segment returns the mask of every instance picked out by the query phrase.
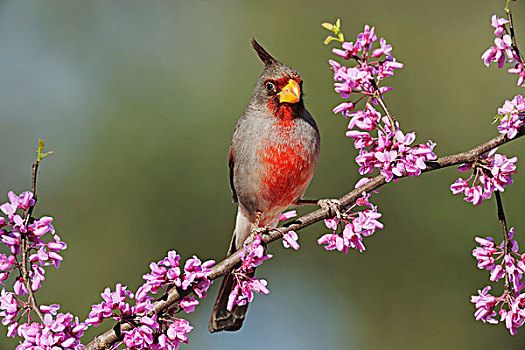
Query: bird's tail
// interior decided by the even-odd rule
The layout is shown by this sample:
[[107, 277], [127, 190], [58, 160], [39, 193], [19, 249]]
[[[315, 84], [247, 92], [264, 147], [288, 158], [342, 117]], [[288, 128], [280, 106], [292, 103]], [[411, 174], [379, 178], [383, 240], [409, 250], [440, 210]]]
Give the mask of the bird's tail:
[[[234, 284], [234, 274], [228, 273], [223, 279], [216, 302], [213, 308], [208, 328], [211, 333], [223, 331], [235, 331], [241, 328], [246, 314], [248, 310], [248, 304], [242, 306], [234, 305], [231, 311], [227, 310], [228, 300]], [[237, 216], [235, 228], [228, 252], [228, 257], [236, 252], [242, 245], [245, 239], [250, 235], [253, 225], [239, 210]]]

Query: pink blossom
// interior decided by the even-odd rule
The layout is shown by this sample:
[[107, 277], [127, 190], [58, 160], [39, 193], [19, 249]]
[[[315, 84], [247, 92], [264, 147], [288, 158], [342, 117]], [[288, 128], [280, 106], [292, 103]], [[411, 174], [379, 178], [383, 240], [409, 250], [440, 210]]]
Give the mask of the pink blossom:
[[344, 239], [339, 235], [335, 233], [330, 233], [332, 234], [326, 234], [319, 238], [317, 242], [321, 245], [326, 244], [325, 249], [328, 250], [332, 250], [336, 249], [339, 251], [344, 251], [345, 255], [348, 251], [348, 245], [345, 246], [344, 241]]
[[283, 235], [283, 244], [285, 248], [290, 248], [291, 246], [294, 250], [298, 250], [300, 247], [297, 241], [298, 237], [297, 233], [293, 231], [289, 231]]
[[500, 36], [506, 31], [506, 26], [504, 25], [508, 23], [508, 20], [505, 20], [507, 19], [497, 17], [497, 15], [493, 15], [491, 19], [491, 25], [495, 28], [494, 33], [495, 35]]
[[227, 308], [230, 312], [232, 309], [234, 304], [241, 306], [245, 305], [253, 300], [254, 297], [254, 293], [258, 293], [269, 294], [269, 290], [266, 288], [267, 282], [266, 280], [253, 278], [241, 278], [237, 275], [237, 282], [234, 286], [233, 290], [229, 297]]
[[[325, 245], [325, 250], [336, 250], [347, 254], [350, 249], [357, 249], [360, 253], [367, 249], [364, 244], [364, 237], [374, 234], [377, 229], [383, 228], [383, 224], [377, 220], [382, 216], [369, 201], [370, 194], [363, 192], [362, 196], [350, 207], [340, 214], [342, 216], [325, 220], [325, 225], [333, 231], [322, 236], [318, 240], [318, 244]], [[353, 211], [358, 207], [366, 207], [361, 211]], [[369, 179], [365, 179], [364, 181], [360, 181], [361, 185], [369, 181]], [[341, 226], [341, 233], [336, 233]]]
[[498, 109], [498, 113], [501, 117], [500, 124], [498, 127], [498, 131], [502, 134], [504, 134], [510, 139], [514, 138], [517, 134], [523, 125], [525, 116], [525, 99], [521, 95], [517, 95], [511, 100], [506, 100], [503, 106]]
[[494, 319], [497, 314], [494, 309], [498, 301], [495, 297], [489, 294], [491, 287], [487, 285], [483, 290], [479, 290], [477, 296], [471, 296], [471, 302], [475, 304], [477, 310], [474, 315], [476, 320], [480, 320], [493, 324], [498, 323], [498, 320]]
[[193, 327], [186, 320], [182, 319], [177, 319], [172, 323], [171, 323], [166, 333], [167, 337], [172, 343], [173, 341], [174, 349], [178, 349], [181, 342], [188, 343], [187, 335], [192, 331]]
[[383, 38], [381, 38], [380, 41], [380, 48], [374, 50], [372, 54], [372, 57], [377, 58], [383, 55], [383, 54], [387, 56], [387, 58], [392, 56], [391, 55], [392, 46], [386, 44], [386, 40]]
[[10, 269], [13, 265], [15, 262], [15, 256], [13, 255], [6, 256], [5, 254], [0, 254], [0, 270], [2, 271], [6, 271]]
[[343, 115], [343, 116], [347, 117], [349, 112], [354, 109], [354, 104], [351, 102], [344, 102], [342, 103], [341, 103], [333, 109], [333, 113], [335, 114], [342, 113]]
[[245, 244], [244, 249], [238, 252], [242, 260], [241, 266], [231, 272], [235, 278], [232, 290], [229, 296], [227, 308], [231, 311], [234, 305], [245, 305], [253, 300], [254, 293], [259, 293], [268, 294], [269, 290], [266, 288], [267, 282], [264, 280], [259, 280], [254, 277], [255, 267], [261, 265], [263, 261], [273, 257], [265, 252], [260, 235], [256, 235], [252, 242]]
[[522, 86], [525, 80], [525, 64], [521, 62], [521, 63], [516, 64], [516, 66], [512, 68], [511, 68], [507, 71], [512, 74], [518, 74], [518, 77], [517, 86]]
[[[181, 286], [183, 290], [187, 289], [192, 283], [202, 280], [207, 281], [204, 285], [201, 284], [198, 288], [200, 293], [203, 294], [207, 288], [211, 283], [207, 278], [208, 274], [211, 272], [211, 268], [215, 263], [215, 261], [211, 260], [202, 263], [200, 259], [195, 256], [192, 258], [187, 260], [184, 267], [184, 273], [182, 281]], [[198, 286], [195, 286], [193, 291], [197, 292], [196, 287]], [[206, 286], [203, 290], [202, 286]]]
[[336, 230], [338, 226], [338, 220], [336, 218], [332, 218], [330, 219], [325, 219], [324, 222], [327, 228], [334, 230]]
[[181, 300], [179, 304], [180, 306], [184, 311], [184, 312], [189, 313], [194, 312], [195, 308], [199, 303], [198, 299], [197, 301], [193, 296], [186, 296]]
[[20, 194], [20, 196], [17, 196], [13, 191], [9, 191], [8, 193], [8, 197], [10, 201], [11, 204], [15, 210], [21, 209], [26, 210], [30, 208], [28, 207], [34, 206], [35, 202], [36, 201], [32, 198], [34, 197], [32, 192], [28, 191], [26, 191]]
[[55, 230], [52, 224], [53, 219], [54, 218], [45, 216], [37, 220], [36, 220], [28, 227], [29, 231], [33, 232], [34, 235], [40, 237], [47, 233], [47, 232], [51, 232], [51, 234], [55, 234]]
[[[479, 269], [487, 269], [490, 273], [490, 280], [496, 282], [503, 278], [511, 282], [505, 289], [502, 295], [498, 297], [489, 294], [491, 287], [487, 286], [482, 291], [478, 291], [478, 296], [472, 296], [471, 300], [475, 305], [476, 309], [475, 316], [476, 320], [495, 324], [502, 320], [512, 335], [517, 334], [517, 329], [525, 323], [525, 294], [521, 293], [525, 286], [525, 282], [522, 279], [525, 272], [525, 265], [523, 261], [523, 255], [518, 254], [518, 245], [514, 237], [514, 228], [511, 228], [508, 233], [510, 252], [506, 252], [505, 244], [496, 245], [491, 237], [484, 238], [476, 237], [475, 241], [480, 245], [473, 250], [473, 255], [478, 262]], [[494, 317], [499, 314], [500, 316], [499, 321]]]
[[465, 196], [465, 200], [479, 206], [483, 200], [491, 198], [493, 192], [498, 191], [503, 192], [506, 186], [512, 184], [512, 174], [516, 173], [516, 167], [517, 157], [508, 158], [504, 155], [495, 153], [497, 148], [487, 154], [481, 155], [482, 162], [476, 163], [476, 167], [462, 165], [459, 167], [463, 170], [472, 169], [474, 173], [466, 180], [460, 178], [450, 186], [451, 191], [455, 194], [463, 193]]
[[289, 219], [293, 218], [297, 216], [297, 214], [296, 210], [292, 210], [284, 213], [280, 215], [279, 216], [278, 220], [281, 221], [285, 221]]
[[525, 79], [525, 68], [524, 70], [525, 63], [515, 49], [514, 50], [512, 39], [507, 30], [506, 26], [509, 21], [505, 19], [493, 15], [491, 21], [491, 25], [495, 28], [494, 33], [496, 37], [494, 40], [494, 45], [492, 46], [484, 52], [481, 58], [486, 66], [488, 67], [491, 62], [498, 62], [498, 68], [502, 68], [505, 64], [507, 57], [507, 62], [515, 66], [507, 71], [512, 74], [518, 74], [518, 81], [517, 85], [520, 86], [524, 83]]

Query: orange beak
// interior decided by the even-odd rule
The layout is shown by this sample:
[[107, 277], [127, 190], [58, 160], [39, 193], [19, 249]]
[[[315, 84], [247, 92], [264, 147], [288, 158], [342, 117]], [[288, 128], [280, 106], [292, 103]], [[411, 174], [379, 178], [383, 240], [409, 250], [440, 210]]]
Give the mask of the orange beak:
[[301, 92], [299, 84], [294, 80], [290, 79], [285, 87], [277, 94], [281, 97], [280, 98], [279, 102], [281, 103], [285, 102], [290, 103], [297, 103], [300, 99]]

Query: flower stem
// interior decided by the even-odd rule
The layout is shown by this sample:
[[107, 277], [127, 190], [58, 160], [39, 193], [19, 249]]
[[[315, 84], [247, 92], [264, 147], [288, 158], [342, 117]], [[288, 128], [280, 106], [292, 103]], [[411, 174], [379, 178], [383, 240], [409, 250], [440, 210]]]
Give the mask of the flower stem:
[[[508, 234], [508, 230], [505, 216], [502, 202], [501, 195], [499, 191], [494, 191], [495, 195], [497, 204], [497, 214], [499, 222], [501, 223], [504, 237], [504, 249], [505, 255], [509, 255], [511, 250], [510, 247], [510, 240]], [[505, 290], [510, 291], [509, 277], [507, 272], [505, 269]]]
[[525, 61], [518, 48], [518, 47], [514, 30], [514, 26], [513, 22], [512, 13], [509, 7], [508, 6], [509, 0], [508, 0], [505, 9], [509, 23], [509, 29], [512, 42], [512, 47], [516, 54], [520, 62], [522, 63]]
[[[21, 235], [21, 246], [22, 262], [21, 267], [23, 280], [29, 295], [29, 305], [37, 315], [41, 322], [44, 323], [44, 318], [42, 313], [40, 310], [32, 289], [27, 266], [27, 259], [29, 252], [30, 248], [28, 244], [28, 238], [27, 233]], [[36, 186], [37, 174], [39, 163], [39, 159], [33, 163], [32, 170], [32, 188], [33, 196], [35, 203], [29, 207], [25, 215], [25, 220], [24, 225], [27, 227], [29, 224], [32, 217], [32, 213], [37, 200], [36, 190]]]

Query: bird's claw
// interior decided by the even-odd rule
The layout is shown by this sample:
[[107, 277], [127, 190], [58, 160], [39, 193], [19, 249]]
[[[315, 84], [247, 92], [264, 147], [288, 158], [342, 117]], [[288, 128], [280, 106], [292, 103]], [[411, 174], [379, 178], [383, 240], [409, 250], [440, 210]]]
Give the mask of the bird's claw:
[[[251, 233], [246, 239], [244, 243], [245, 245], [249, 244], [254, 241], [254, 240], [257, 235], [261, 235], [261, 239], [264, 234], [269, 234], [272, 228], [271, 227], [267, 225], [262, 227], [256, 226], [254, 223]], [[264, 245], [262, 246], [265, 246], [264, 241], [260, 243]]]
[[253, 225], [255, 226], [252, 229], [252, 235], [254, 236], [259, 234], [261, 235], [268, 234], [270, 230], [270, 228], [268, 225], [266, 226], [261, 227], [257, 226]]
[[342, 206], [338, 199], [320, 199], [317, 203], [317, 205], [321, 207], [322, 209], [327, 210], [330, 216], [333, 217], [341, 218], [341, 210]]

